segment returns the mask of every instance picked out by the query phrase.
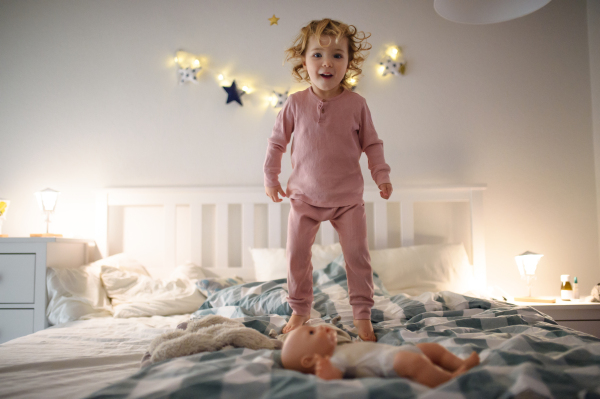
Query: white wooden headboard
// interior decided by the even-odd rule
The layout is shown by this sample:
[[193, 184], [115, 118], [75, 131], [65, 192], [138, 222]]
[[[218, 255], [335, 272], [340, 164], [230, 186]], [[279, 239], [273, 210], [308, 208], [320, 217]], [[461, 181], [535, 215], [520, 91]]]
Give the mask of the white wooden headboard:
[[[248, 247], [255, 247], [255, 204], [267, 205], [268, 248], [282, 248], [282, 203], [273, 203], [266, 195], [262, 187], [160, 187], [138, 188], [115, 188], [104, 190], [97, 195], [96, 241], [103, 256], [110, 254], [109, 241], [109, 207], [163, 207], [164, 229], [163, 240], [164, 268], [173, 269], [176, 265], [177, 216], [176, 209], [181, 206], [189, 207], [190, 233], [189, 260], [198, 265], [202, 265], [203, 238], [203, 205], [215, 206], [213, 241], [214, 245], [214, 264], [220, 275], [238, 275], [251, 281], [254, 277], [253, 263]], [[374, 249], [388, 248], [388, 220], [387, 203], [399, 202], [401, 246], [411, 246], [415, 240], [415, 228], [414, 205], [420, 202], [465, 202], [469, 204], [472, 256], [475, 278], [485, 288], [486, 276], [485, 247], [483, 221], [483, 193], [486, 185], [446, 186], [406, 187], [395, 188], [392, 196], [388, 202], [381, 198], [377, 189], [365, 189], [364, 201], [373, 205], [373, 239]], [[231, 265], [229, 259], [229, 206], [233, 204], [241, 205], [241, 265]], [[335, 232], [330, 222], [323, 222], [320, 229], [321, 245], [334, 244]]]

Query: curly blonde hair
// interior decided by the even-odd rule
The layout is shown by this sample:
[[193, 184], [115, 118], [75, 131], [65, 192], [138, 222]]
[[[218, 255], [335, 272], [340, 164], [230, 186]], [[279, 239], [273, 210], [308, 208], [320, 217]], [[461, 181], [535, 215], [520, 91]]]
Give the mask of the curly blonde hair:
[[310, 36], [315, 36], [319, 43], [322, 35], [336, 37], [336, 43], [345, 36], [348, 40], [348, 51], [349, 61], [348, 70], [341, 82], [342, 86], [347, 89], [351, 89], [350, 79], [358, 77], [362, 72], [361, 66], [367, 56], [361, 52], [370, 50], [372, 47], [366, 40], [372, 35], [369, 33], [359, 32], [355, 26], [346, 24], [329, 18], [319, 20], [314, 20], [304, 27], [301, 30], [297, 37], [295, 38], [291, 47], [285, 50], [285, 57], [284, 64], [289, 61], [293, 64], [292, 75], [296, 81], [305, 81], [310, 83], [310, 78], [302, 63], [302, 59], [305, 55]]

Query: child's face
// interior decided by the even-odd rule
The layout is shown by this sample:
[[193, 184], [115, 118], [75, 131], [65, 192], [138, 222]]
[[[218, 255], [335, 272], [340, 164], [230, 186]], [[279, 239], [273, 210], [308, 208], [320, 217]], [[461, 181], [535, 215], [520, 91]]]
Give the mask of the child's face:
[[307, 49], [303, 58], [303, 64], [309, 75], [312, 85], [325, 92], [337, 90], [348, 68], [348, 40], [345, 36], [336, 43], [334, 36], [321, 36], [321, 41], [319, 44], [315, 36], [310, 36]]

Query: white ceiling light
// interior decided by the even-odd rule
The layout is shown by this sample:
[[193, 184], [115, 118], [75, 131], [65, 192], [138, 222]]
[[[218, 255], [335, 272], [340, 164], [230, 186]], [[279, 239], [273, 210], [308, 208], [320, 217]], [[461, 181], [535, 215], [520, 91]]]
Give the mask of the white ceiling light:
[[439, 15], [446, 19], [454, 22], [470, 24], [488, 24], [506, 21], [524, 16], [533, 12], [543, 7], [551, 1], [549, 0], [434, 0], [434, 8]]

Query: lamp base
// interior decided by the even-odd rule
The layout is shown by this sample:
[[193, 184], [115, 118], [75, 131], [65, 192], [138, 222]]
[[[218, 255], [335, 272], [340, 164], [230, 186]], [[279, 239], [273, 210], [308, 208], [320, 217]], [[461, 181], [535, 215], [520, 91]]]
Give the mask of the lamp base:
[[514, 300], [516, 302], [528, 302], [547, 303], [554, 303], [557, 301], [554, 299], [548, 299], [532, 297], [515, 297]]
[[43, 233], [39, 234], [30, 234], [30, 237], [55, 237], [59, 238], [64, 236], [61, 234], [54, 234], [46, 233]]

